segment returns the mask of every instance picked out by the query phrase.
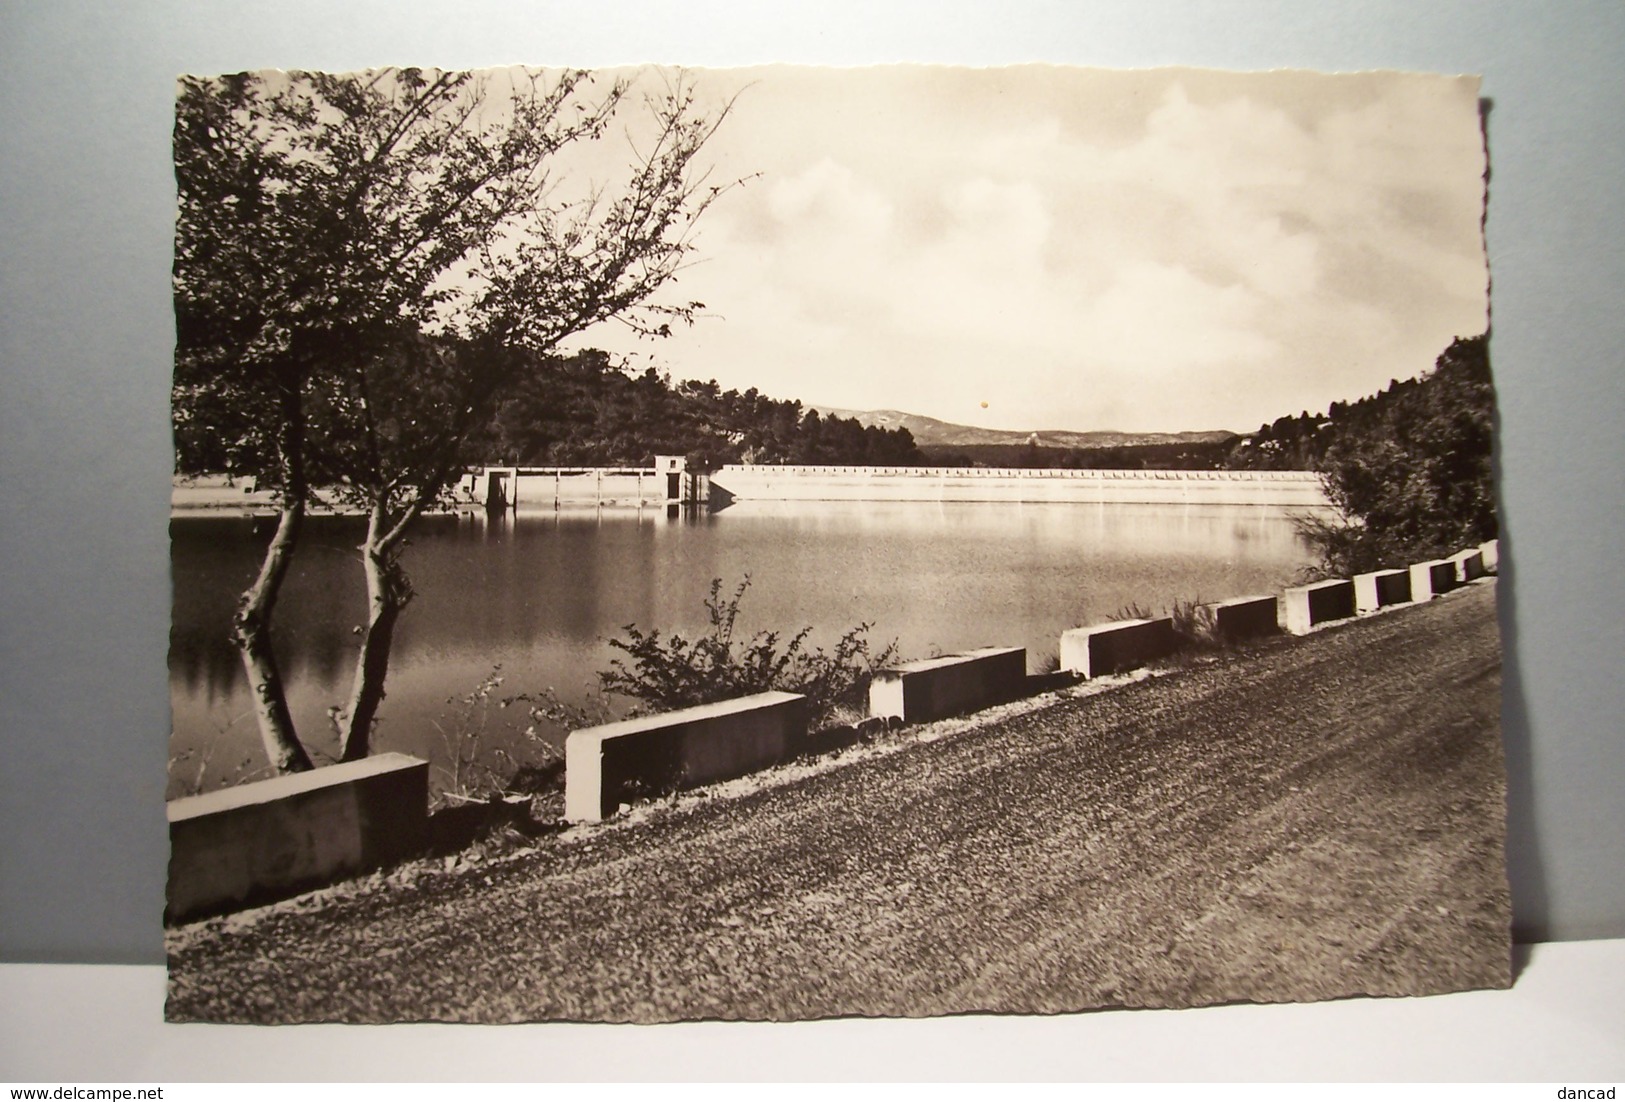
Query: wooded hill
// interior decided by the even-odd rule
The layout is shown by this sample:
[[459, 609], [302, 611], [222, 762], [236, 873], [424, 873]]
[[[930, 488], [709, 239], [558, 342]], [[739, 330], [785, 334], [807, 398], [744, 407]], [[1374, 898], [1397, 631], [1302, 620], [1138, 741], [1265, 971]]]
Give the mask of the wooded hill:
[[480, 461], [533, 465], [640, 465], [656, 454], [685, 454], [691, 467], [711, 470], [728, 463], [917, 465], [923, 461], [908, 430], [863, 426], [854, 420], [823, 416], [794, 400], [775, 400], [753, 389], [722, 391], [716, 382], [673, 381], [651, 368], [634, 375], [615, 368], [606, 352], [589, 351], [550, 360], [527, 384], [502, 403], [488, 431], [471, 441], [471, 451]]
[[1431, 440], [1440, 449], [1487, 463], [1490, 449], [1493, 403], [1486, 336], [1459, 338], [1439, 356], [1433, 369], [1409, 380], [1393, 380], [1382, 391], [1351, 402], [1338, 400], [1325, 412], [1283, 416], [1234, 442], [1226, 464], [1233, 469], [1322, 470], [1384, 440], [1395, 446], [1425, 447]]
[[1336, 403], [1324, 418], [1283, 418], [1243, 442], [1235, 455], [1236, 466], [1312, 468], [1321, 472], [1329, 499], [1339, 512], [1339, 520], [1311, 523], [1305, 533], [1320, 551], [1327, 572], [1342, 575], [1447, 554], [1498, 535], [1493, 475], [1494, 399], [1487, 335], [1455, 340], [1437, 359], [1434, 369], [1414, 380], [1394, 381], [1379, 394], [1351, 403]]

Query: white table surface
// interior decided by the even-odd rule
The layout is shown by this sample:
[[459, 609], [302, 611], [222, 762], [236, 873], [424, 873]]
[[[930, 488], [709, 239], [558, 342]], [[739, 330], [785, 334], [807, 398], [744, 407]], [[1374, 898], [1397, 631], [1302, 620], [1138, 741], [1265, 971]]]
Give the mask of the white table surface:
[[844, 1020], [780, 1025], [706, 1023], [653, 1027], [552, 1024], [500, 1027], [428, 1025], [252, 1027], [173, 1025], [162, 1022], [164, 970], [156, 966], [0, 965], [0, 1080], [14, 1083], [239, 1081], [640, 1080], [729, 1080], [1444, 1081], [1590, 1083], [1625, 1079], [1625, 940], [1542, 944], [1518, 950], [1522, 968], [1513, 990], [1394, 1000], [1359, 999], [1283, 1006], [1239, 1005], [1183, 1011], [1118, 1011], [1042, 1018], [982, 1017], [901, 1021]]

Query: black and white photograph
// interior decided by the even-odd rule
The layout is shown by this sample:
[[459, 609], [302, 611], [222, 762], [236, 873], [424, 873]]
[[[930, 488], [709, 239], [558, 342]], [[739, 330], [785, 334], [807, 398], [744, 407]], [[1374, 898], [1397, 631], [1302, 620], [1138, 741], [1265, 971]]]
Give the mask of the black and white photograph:
[[176, 83], [172, 567], [165, 939], [169, 1022], [256, 1023], [801, 1021], [1433, 995], [1512, 984], [1489, 274], [1484, 233], [1491, 164], [1478, 78], [1423, 73], [895, 66], [276, 71], [181, 77]]

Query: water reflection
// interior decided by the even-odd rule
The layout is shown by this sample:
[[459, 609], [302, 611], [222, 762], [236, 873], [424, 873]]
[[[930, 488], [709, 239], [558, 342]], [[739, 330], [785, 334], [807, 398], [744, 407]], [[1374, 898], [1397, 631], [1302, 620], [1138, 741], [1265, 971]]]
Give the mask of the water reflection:
[[[1132, 603], [1159, 610], [1176, 599], [1212, 599], [1279, 590], [1308, 559], [1285, 509], [1248, 506], [739, 502], [722, 513], [668, 516], [664, 509], [546, 511], [488, 520], [483, 516], [433, 518], [416, 531], [405, 560], [418, 595], [401, 620], [379, 732], [380, 747], [433, 755], [457, 708], [451, 704], [500, 663], [510, 692], [550, 687], [577, 704], [595, 696], [596, 676], [615, 654], [606, 641], [628, 624], [692, 633], [704, 629], [703, 599], [714, 576], [730, 586], [748, 572], [752, 580], [739, 625], [748, 630], [814, 627], [813, 642], [826, 645], [856, 622], [873, 622], [872, 638], [897, 641], [909, 657], [984, 645], [1025, 645], [1033, 662], [1055, 651], [1061, 630], [1107, 617]], [[185, 517], [171, 522], [175, 600], [170, 663], [175, 726], [172, 754], [223, 744], [220, 761], [252, 760], [257, 753], [243, 676], [228, 635], [234, 602], [253, 577], [266, 538], [241, 519]], [[327, 708], [345, 696], [364, 599], [356, 548], [364, 529], [354, 520], [315, 518], [310, 520], [277, 609], [277, 651], [301, 733], [323, 732]]]

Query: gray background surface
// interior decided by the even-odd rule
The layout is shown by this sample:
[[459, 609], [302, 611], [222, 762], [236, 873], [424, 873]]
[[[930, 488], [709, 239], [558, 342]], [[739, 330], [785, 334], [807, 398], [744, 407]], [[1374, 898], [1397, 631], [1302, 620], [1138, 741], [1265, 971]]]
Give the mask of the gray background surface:
[[173, 196], [168, 147], [174, 75], [270, 67], [343, 69], [406, 62], [458, 68], [510, 63], [595, 65], [655, 61], [714, 66], [760, 63], [863, 64], [909, 61], [986, 65], [1040, 61], [1120, 67], [1177, 64], [1231, 68], [1396, 69], [1483, 73], [1493, 174], [1488, 229], [1501, 433], [1506, 736], [1511, 781], [1509, 854], [1518, 934], [1524, 941], [1625, 936], [1625, 742], [1621, 733], [1625, 590], [1613, 573], [1625, 537], [1621, 285], [1625, 7], [1616, 2], [1496, 3], [1143, 0], [1097, 3], [800, 4], [763, 8], [719, 4], [277, 3], [138, 2], [104, 10], [84, 1], [5, 0], [0, 6], [0, 739], [0, 960], [160, 962], [162, 889], [167, 850], [162, 809], [166, 747], [168, 387], [172, 341], [168, 281]]

